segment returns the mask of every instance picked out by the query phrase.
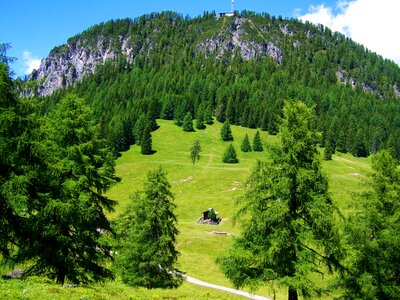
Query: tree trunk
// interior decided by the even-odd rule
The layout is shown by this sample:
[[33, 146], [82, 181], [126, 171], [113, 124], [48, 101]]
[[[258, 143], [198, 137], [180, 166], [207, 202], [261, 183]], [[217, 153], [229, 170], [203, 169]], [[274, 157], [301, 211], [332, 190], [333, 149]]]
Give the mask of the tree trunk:
[[63, 271], [59, 271], [59, 273], [57, 275], [57, 284], [61, 284], [61, 286], [63, 286], [65, 281], [65, 275]]
[[298, 297], [297, 290], [291, 287], [289, 287], [289, 289], [288, 300], [298, 300]]

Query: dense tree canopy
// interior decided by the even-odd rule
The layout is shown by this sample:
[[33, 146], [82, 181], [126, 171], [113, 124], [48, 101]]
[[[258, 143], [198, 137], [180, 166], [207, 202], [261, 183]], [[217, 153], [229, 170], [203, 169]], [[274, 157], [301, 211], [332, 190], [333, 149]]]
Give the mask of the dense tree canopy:
[[[252, 60], [243, 59], [229, 51], [220, 55], [204, 53], [198, 49], [203, 47], [206, 40], [219, 35], [223, 20], [230, 31], [235, 18], [215, 19], [211, 13], [191, 20], [170, 12], [151, 14], [133, 20], [125, 19], [97, 25], [69, 40], [71, 47], [80, 40], [95, 45], [100, 33], [106, 36], [105, 46], [118, 49], [119, 37], [133, 36], [137, 46], [133, 61], [126, 61], [122, 55], [97, 68], [94, 74], [86, 77], [74, 87], [67, 87], [90, 102], [107, 138], [112, 137], [115, 132], [130, 131], [142, 113], [154, 121], [156, 117], [175, 120], [180, 127], [188, 111], [202, 129], [202, 116], [206, 124], [212, 121], [212, 115], [220, 122], [228, 120], [230, 124], [266, 130], [271, 134], [276, 134], [279, 119], [282, 115], [283, 99], [303, 98], [307, 105], [315, 107], [316, 118], [313, 127], [323, 133], [321, 144], [325, 145], [325, 137], [330, 137], [329, 145], [335, 145], [336, 150], [346, 151], [358, 156], [364, 156], [382, 149], [400, 149], [397, 144], [400, 108], [398, 103], [400, 80], [400, 68], [392, 62], [385, 60], [338, 33], [334, 33], [327, 28], [297, 21], [273, 18], [269, 15], [244, 12], [237, 15], [245, 18], [242, 28], [245, 36], [259, 42], [272, 41], [283, 51], [281, 64], [266, 56], [261, 55]], [[45, 109], [51, 109], [66, 91], [58, 91], [46, 100]], [[53, 49], [53, 53], [68, 51], [67, 45]], [[122, 139], [114, 139], [111, 144], [118, 149]], [[150, 49], [141, 52], [140, 45]], [[336, 133], [329, 136], [328, 131]], [[395, 157], [400, 158], [397, 150]]]

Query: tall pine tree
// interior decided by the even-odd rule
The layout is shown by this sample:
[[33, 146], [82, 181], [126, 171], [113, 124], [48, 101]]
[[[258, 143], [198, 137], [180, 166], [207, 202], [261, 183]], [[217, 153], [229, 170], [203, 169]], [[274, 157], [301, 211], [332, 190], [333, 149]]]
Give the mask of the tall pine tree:
[[176, 275], [176, 266], [179, 253], [176, 249], [176, 238], [178, 234], [176, 217], [174, 211], [175, 207], [173, 194], [170, 192], [171, 187], [166, 177], [166, 172], [160, 168], [147, 173], [147, 179], [143, 191], [135, 194], [131, 197], [132, 202], [121, 217], [119, 226], [120, 230], [119, 235], [121, 243], [116, 260], [117, 266], [125, 283], [134, 286], [141, 286], [149, 289], [154, 288], [170, 288], [177, 287], [182, 281], [181, 277]]
[[222, 270], [236, 287], [249, 286], [253, 287], [265, 282], [274, 282], [288, 287], [288, 300], [298, 300], [298, 294], [308, 297], [321, 294], [322, 290], [316, 284], [314, 279], [309, 276], [313, 273], [324, 273], [331, 268], [324, 269], [324, 265], [335, 266], [340, 255], [340, 242], [334, 213], [335, 209], [329, 196], [327, 179], [322, 172], [318, 156], [317, 144], [318, 138], [315, 132], [309, 129], [312, 112], [301, 101], [285, 104], [284, 117], [280, 126], [280, 136], [281, 144], [276, 148], [271, 162], [265, 163], [259, 162], [249, 179], [247, 192], [241, 199], [242, 208], [238, 211], [238, 216], [242, 223], [242, 235], [236, 239], [229, 253], [217, 260]]
[[107, 260], [111, 260], [111, 246], [101, 238], [104, 232], [112, 232], [110, 223], [106, 216], [106, 212], [112, 211], [116, 202], [103, 195], [116, 181], [114, 174], [114, 158], [111, 151], [106, 147], [106, 142], [99, 138], [99, 129], [94, 124], [91, 112], [83, 100], [73, 95], [67, 95], [59, 104], [55, 111], [48, 115], [45, 119], [45, 123], [38, 135], [40, 142], [35, 145], [35, 153], [39, 154], [42, 160], [41, 168], [37, 170], [38, 175], [31, 179], [30, 198], [25, 209], [25, 229], [29, 234], [19, 246], [17, 259], [22, 262], [29, 261], [28, 269], [24, 272], [28, 275], [46, 275], [51, 278], [55, 278], [58, 283], [62, 284], [67, 280], [73, 283], [100, 281], [113, 277], [113, 273], [103, 265]]

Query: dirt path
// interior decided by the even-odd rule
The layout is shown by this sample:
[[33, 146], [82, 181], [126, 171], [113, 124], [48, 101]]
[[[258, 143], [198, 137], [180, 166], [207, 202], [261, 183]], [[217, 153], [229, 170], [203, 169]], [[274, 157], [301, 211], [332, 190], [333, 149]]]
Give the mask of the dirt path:
[[233, 289], [204, 282], [196, 279], [189, 276], [185, 276], [187, 282], [189, 282], [197, 285], [211, 288], [219, 290], [228, 292], [234, 294], [249, 298], [249, 299], [260, 300], [273, 300], [270, 298], [254, 295], [246, 292]]

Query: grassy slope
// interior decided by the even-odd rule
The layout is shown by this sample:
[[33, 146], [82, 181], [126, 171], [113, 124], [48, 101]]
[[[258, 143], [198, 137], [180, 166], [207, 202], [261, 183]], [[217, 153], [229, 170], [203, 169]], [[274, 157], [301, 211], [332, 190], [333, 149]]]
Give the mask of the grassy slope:
[[[232, 126], [232, 130], [235, 138], [234, 145], [240, 160], [240, 164], [230, 165], [222, 163], [222, 156], [229, 143], [221, 141], [219, 136], [221, 124], [217, 123], [204, 130], [191, 133], [185, 133], [170, 121], [158, 120], [160, 127], [153, 135], [153, 148], [157, 151], [154, 155], [146, 156], [141, 155], [139, 147], [133, 146], [117, 160], [117, 174], [123, 180], [107, 194], [120, 202], [116, 211], [110, 218], [115, 218], [129, 202], [129, 195], [135, 191], [142, 188], [147, 170], [162, 166], [167, 172], [176, 200], [180, 234], [178, 241], [178, 248], [181, 253], [180, 260], [180, 268], [189, 275], [204, 281], [226, 286], [232, 286], [215, 265], [214, 260], [231, 245], [231, 237], [210, 234], [213, 230], [224, 231], [234, 235], [239, 233], [239, 226], [233, 226], [232, 219], [235, 209], [234, 199], [242, 194], [244, 183], [257, 159], [264, 160], [268, 158], [267, 150], [261, 153], [241, 153], [240, 144], [245, 134], [248, 132], [251, 142], [256, 130]], [[78, 298], [91, 299], [125, 299], [129, 297], [141, 299], [164, 299], [170, 297], [180, 299], [205, 299], [217, 297], [221, 299], [239, 299], [240, 297], [231, 296], [224, 293], [197, 287], [187, 283], [178, 289], [171, 291], [133, 289], [116, 282], [93, 286], [86, 288], [67, 289], [44, 283], [36, 283], [20, 281], [0, 282], [0, 298], [41, 298], [40, 293], [56, 299]], [[339, 154], [331, 161], [322, 163], [330, 179], [330, 186], [335, 204], [346, 214], [352, 211], [353, 198], [352, 193], [362, 190], [362, 179], [365, 179], [370, 167], [369, 159], [358, 159], [346, 154]], [[219, 226], [197, 225], [196, 221], [209, 206], [215, 208], [224, 220]], [[201, 159], [193, 166], [189, 157], [189, 150], [196, 138], [202, 145]], [[276, 137], [260, 132], [265, 146], [278, 142]], [[274, 296], [266, 287], [257, 292]], [[286, 298], [283, 294], [277, 293], [277, 299]], [[26, 294], [22, 294], [23, 289], [29, 290]], [[10, 297], [6, 291], [14, 294]], [[18, 286], [13, 288], [13, 282]]]

